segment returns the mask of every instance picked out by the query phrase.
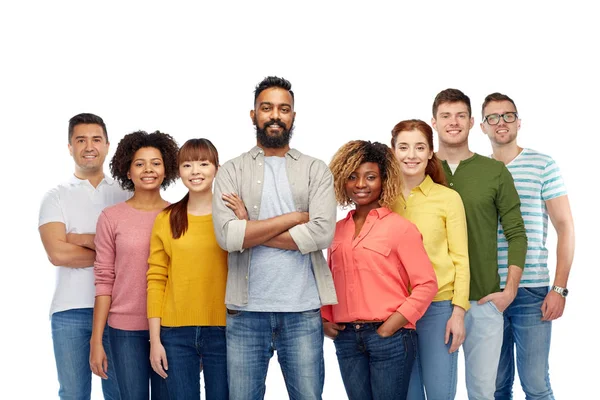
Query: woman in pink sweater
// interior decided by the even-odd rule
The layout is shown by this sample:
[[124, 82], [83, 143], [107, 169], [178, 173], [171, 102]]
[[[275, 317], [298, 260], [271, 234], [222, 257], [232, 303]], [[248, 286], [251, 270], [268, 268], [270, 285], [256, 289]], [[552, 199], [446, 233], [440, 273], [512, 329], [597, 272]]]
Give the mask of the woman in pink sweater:
[[122, 398], [129, 400], [146, 400], [150, 398], [149, 381], [153, 400], [167, 398], [165, 381], [153, 372], [149, 360], [149, 330], [146, 312], [146, 273], [148, 269], [149, 241], [155, 218], [168, 204], [161, 196], [160, 190], [172, 184], [177, 176], [177, 144], [170, 135], [158, 131], [150, 134], [139, 131], [127, 135], [120, 141], [110, 165], [112, 175], [125, 190], [133, 191], [133, 196], [125, 202], [104, 209], [98, 220], [95, 240], [96, 260], [94, 265], [96, 293], [90, 355], [90, 366], [94, 374], [106, 379], [107, 359], [102, 343], [102, 333], [108, 319], [110, 344], [118, 383]]

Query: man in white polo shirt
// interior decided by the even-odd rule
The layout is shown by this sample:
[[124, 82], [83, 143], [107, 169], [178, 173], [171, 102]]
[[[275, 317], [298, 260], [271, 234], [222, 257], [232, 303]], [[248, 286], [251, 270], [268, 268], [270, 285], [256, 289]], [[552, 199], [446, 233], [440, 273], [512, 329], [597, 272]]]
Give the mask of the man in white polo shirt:
[[[60, 388], [58, 396], [62, 399], [89, 399], [91, 394], [91, 371], [89, 365], [89, 344], [92, 332], [93, 310], [95, 291], [93, 265], [95, 257], [94, 240], [97, 219], [101, 211], [106, 207], [125, 200], [129, 197], [112, 178], [104, 175], [103, 164], [110, 147], [105, 124], [101, 117], [85, 113], [70, 118], [68, 133], [68, 149], [75, 162], [75, 172], [71, 178], [48, 192], [42, 201], [39, 217], [39, 232], [49, 260], [56, 268], [56, 286], [50, 310], [53, 344]], [[120, 399], [110, 355], [104, 368], [108, 378], [101, 382], [105, 399]], [[105, 333], [105, 349], [109, 350], [108, 338]]]

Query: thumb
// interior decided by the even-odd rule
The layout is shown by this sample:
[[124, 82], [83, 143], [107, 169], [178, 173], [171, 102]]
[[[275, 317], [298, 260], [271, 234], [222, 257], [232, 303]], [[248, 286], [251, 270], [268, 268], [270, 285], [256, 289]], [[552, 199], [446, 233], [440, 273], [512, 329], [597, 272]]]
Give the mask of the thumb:
[[491, 300], [490, 295], [486, 295], [488, 296], [485, 296], [479, 300], [477, 304], [480, 305], [484, 304], [489, 301]]

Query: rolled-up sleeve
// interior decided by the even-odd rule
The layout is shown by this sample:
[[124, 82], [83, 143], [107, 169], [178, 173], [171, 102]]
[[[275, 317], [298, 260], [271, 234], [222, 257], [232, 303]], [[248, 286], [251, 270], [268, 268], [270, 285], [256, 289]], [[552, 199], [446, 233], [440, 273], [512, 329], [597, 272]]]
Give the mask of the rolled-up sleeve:
[[311, 179], [309, 189], [309, 201], [308, 210], [310, 219], [308, 223], [295, 226], [289, 230], [290, 235], [298, 247], [299, 251], [303, 254], [307, 254], [315, 251], [327, 249], [331, 243], [335, 232], [336, 216], [336, 203], [333, 186], [333, 178], [329, 169], [325, 163], [319, 160], [315, 160], [310, 169]]
[[243, 245], [246, 227], [246, 220], [239, 220], [233, 211], [226, 206], [222, 198], [222, 193], [233, 193], [240, 194], [240, 189], [236, 187], [234, 178], [235, 166], [231, 161], [220, 167], [215, 179], [214, 191], [212, 207], [215, 236], [220, 247], [228, 252], [243, 251]]

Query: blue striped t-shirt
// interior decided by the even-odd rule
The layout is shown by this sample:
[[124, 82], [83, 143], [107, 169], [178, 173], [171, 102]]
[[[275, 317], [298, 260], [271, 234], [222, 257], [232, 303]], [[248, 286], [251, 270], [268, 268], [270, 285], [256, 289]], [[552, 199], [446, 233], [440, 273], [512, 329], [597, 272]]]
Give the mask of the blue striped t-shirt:
[[[526, 230], [528, 245], [525, 268], [520, 283], [519, 287], [540, 287], [549, 285], [549, 272], [547, 264], [548, 252], [545, 246], [547, 237], [548, 217], [545, 201], [568, 194], [557, 164], [551, 157], [533, 150], [525, 148], [513, 161], [506, 165], [512, 176], [521, 201], [521, 210]], [[499, 225], [498, 236], [498, 260], [501, 289], [505, 287], [508, 270], [508, 244], [503, 232], [501, 225]]]

